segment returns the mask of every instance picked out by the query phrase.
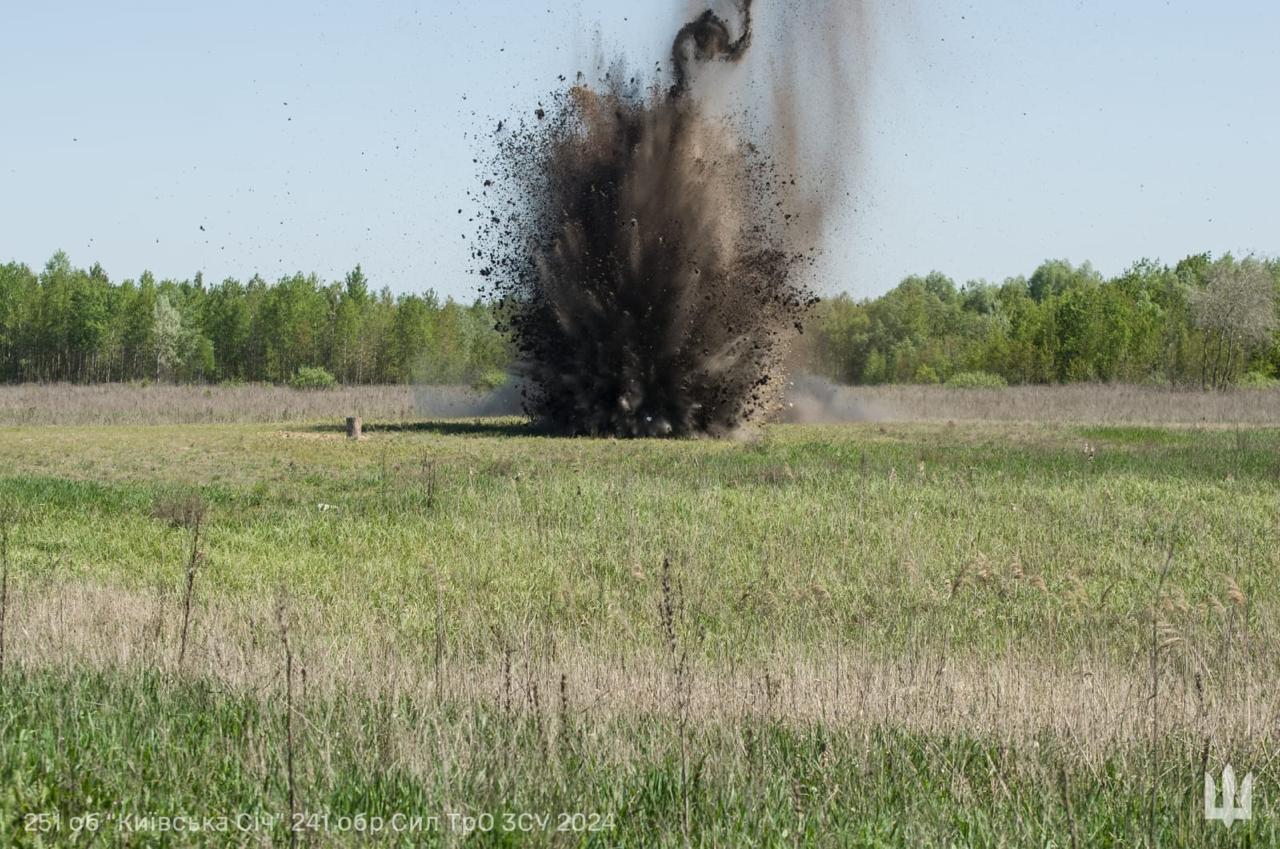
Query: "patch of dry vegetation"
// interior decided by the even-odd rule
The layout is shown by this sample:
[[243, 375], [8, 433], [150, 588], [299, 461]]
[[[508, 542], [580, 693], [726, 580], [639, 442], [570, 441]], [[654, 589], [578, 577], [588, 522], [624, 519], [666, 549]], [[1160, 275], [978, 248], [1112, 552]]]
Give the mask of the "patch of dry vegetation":
[[330, 390], [316, 391], [264, 384], [217, 386], [154, 384], [100, 384], [86, 385], [57, 383], [0, 385], [0, 425], [137, 425], [340, 421], [344, 416], [355, 415], [387, 421], [403, 421], [416, 417], [413, 387], [407, 386], [343, 386]]
[[[685, 655], [688, 715], [698, 723], [728, 723], [748, 719], [855, 728], [894, 726], [914, 733], [971, 735], [1012, 745], [1028, 745], [1046, 733], [1071, 741], [1075, 755], [1094, 761], [1116, 746], [1141, 743], [1151, 731], [1151, 678], [1139, 657], [1128, 669], [1103, 655], [1035, 656], [1015, 646], [996, 656], [964, 648], [951, 654], [929, 638], [903, 652], [856, 644], [806, 645], [788, 640], [748, 663], [724, 646], [703, 651], [685, 622], [677, 622], [670, 633]], [[290, 644], [306, 674], [309, 697], [327, 702], [354, 693], [373, 701], [410, 702], [425, 707], [442, 698], [494, 708], [525, 701], [534, 689], [549, 696], [562, 686], [598, 720], [633, 721], [646, 716], [672, 716], [681, 706], [671, 698], [675, 683], [670, 653], [660, 646], [608, 647], [574, 637], [556, 624], [528, 621], [523, 631], [409, 641], [389, 623], [372, 619], [363, 629], [335, 630], [323, 607], [297, 598], [290, 611]], [[279, 697], [280, 661], [273, 600], [229, 602], [215, 597], [197, 607], [186, 666], [176, 651], [186, 624], [182, 595], [75, 583], [27, 591], [18, 600], [9, 623], [11, 663], [34, 670], [91, 668], [122, 673], [157, 672], [203, 678], [228, 694]], [[1274, 644], [1226, 633], [1219, 642], [1189, 643], [1162, 617], [1159, 627], [1160, 692], [1155, 707], [1163, 734], [1211, 740], [1220, 746], [1280, 746], [1280, 654]], [[524, 706], [553, 723], [555, 706], [551, 698]], [[654, 587], [654, 630], [666, 630], [659, 613], [661, 587]]]
[[1071, 384], [1050, 386], [1020, 386], [995, 389], [930, 386], [877, 386], [843, 387], [837, 390], [837, 397], [847, 401], [850, 408], [864, 411], [866, 419], [896, 422], [929, 421], [1048, 422], [1087, 424], [1178, 424], [1189, 425], [1274, 424], [1280, 421], [1280, 389], [1231, 389], [1207, 392], [1114, 384]]
[[[0, 384], [0, 426], [41, 425], [141, 425], [300, 422], [339, 422], [348, 414], [386, 423], [512, 414], [519, 408], [517, 393], [508, 391], [479, 395], [465, 387], [345, 386], [321, 392], [262, 384], [219, 386], [151, 384]], [[832, 387], [817, 409], [806, 410], [814, 421], [940, 422], [945, 421], [1037, 422], [1104, 424], [1262, 425], [1280, 422], [1280, 389], [1234, 389], [1204, 392], [1113, 384], [1073, 384], [1054, 386], [1022, 386], [997, 389], [963, 389], [934, 386], [878, 386]]]

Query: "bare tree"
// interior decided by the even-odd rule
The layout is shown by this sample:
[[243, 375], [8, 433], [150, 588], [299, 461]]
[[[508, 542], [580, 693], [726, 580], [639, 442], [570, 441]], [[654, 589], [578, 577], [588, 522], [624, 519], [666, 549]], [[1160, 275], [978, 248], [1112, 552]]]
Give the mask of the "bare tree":
[[1224, 388], [1231, 383], [1240, 365], [1246, 361], [1251, 352], [1269, 341], [1277, 326], [1275, 286], [1272, 277], [1263, 263], [1252, 256], [1238, 262], [1230, 257], [1225, 257], [1214, 264], [1206, 287], [1193, 293], [1191, 302], [1194, 324], [1207, 335], [1202, 363], [1202, 387]]

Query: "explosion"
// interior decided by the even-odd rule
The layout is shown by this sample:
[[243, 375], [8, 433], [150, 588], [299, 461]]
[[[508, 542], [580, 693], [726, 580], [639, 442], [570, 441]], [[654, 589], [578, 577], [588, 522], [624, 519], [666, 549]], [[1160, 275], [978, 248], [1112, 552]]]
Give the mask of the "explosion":
[[614, 72], [594, 88], [580, 79], [536, 111], [536, 120], [499, 133], [498, 150], [482, 196], [488, 204], [474, 256], [517, 349], [525, 410], [542, 427], [560, 434], [632, 437], [723, 435], [770, 415], [782, 400], [787, 350], [814, 298], [800, 280], [813, 251], [794, 248], [788, 234], [799, 218], [787, 203], [794, 176], [783, 173], [736, 122], [709, 116], [691, 90], [694, 73], [705, 62], [740, 62], [752, 41], [751, 0], [739, 0], [735, 36], [729, 23], [709, 9], [679, 30], [672, 47], [674, 84], [666, 90]]

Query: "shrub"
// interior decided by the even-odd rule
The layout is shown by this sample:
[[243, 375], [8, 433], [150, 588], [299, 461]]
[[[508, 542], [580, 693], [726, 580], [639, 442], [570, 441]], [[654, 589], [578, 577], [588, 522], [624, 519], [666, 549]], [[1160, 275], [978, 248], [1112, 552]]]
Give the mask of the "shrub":
[[927, 364], [921, 364], [917, 370], [915, 376], [915, 383], [922, 384], [935, 385], [941, 382], [937, 373], [932, 367]]
[[1261, 372], [1257, 371], [1252, 371], [1243, 375], [1240, 379], [1238, 385], [1243, 388], [1256, 389], [1268, 389], [1280, 387], [1280, 381]]
[[477, 392], [490, 392], [495, 390], [505, 384], [508, 376], [506, 372], [501, 370], [492, 369], [485, 371], [478, 375], [472, 380], [470, 385], [473, 390]]
[[300, 367], [288, 384], [293, 388], [304, 390], [326, 390], [336, 388], [337, 380], [332, 374], [322, 367]]
[[958, 372], [947, 380], [945, 386], [953, 388], [986, 388], [990, 389], [1003, 388], [1007, 386], [1006, 380], [1001, 376], [987, 372], [976, 371]]

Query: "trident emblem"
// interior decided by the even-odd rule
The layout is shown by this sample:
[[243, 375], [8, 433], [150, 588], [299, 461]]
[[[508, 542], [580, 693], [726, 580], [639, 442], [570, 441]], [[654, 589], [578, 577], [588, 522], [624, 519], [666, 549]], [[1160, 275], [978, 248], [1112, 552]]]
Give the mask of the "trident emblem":
[[1239, 807], [1236, 807], [1236, 779], [1233, 767], [1227, 764], [1222, 773], [1222, 807], [1216, 806], [1217, 790], [1213, 776], [1206, 772], [1204, 776], [1204, 811], [1206, 820], [1219, 820], [1229, 829], [1235, 821], [1248, 821], [1252, 814], [1252, 801], [1253, 777], [1251, 773], [1245, 776], [1239, 787]]

